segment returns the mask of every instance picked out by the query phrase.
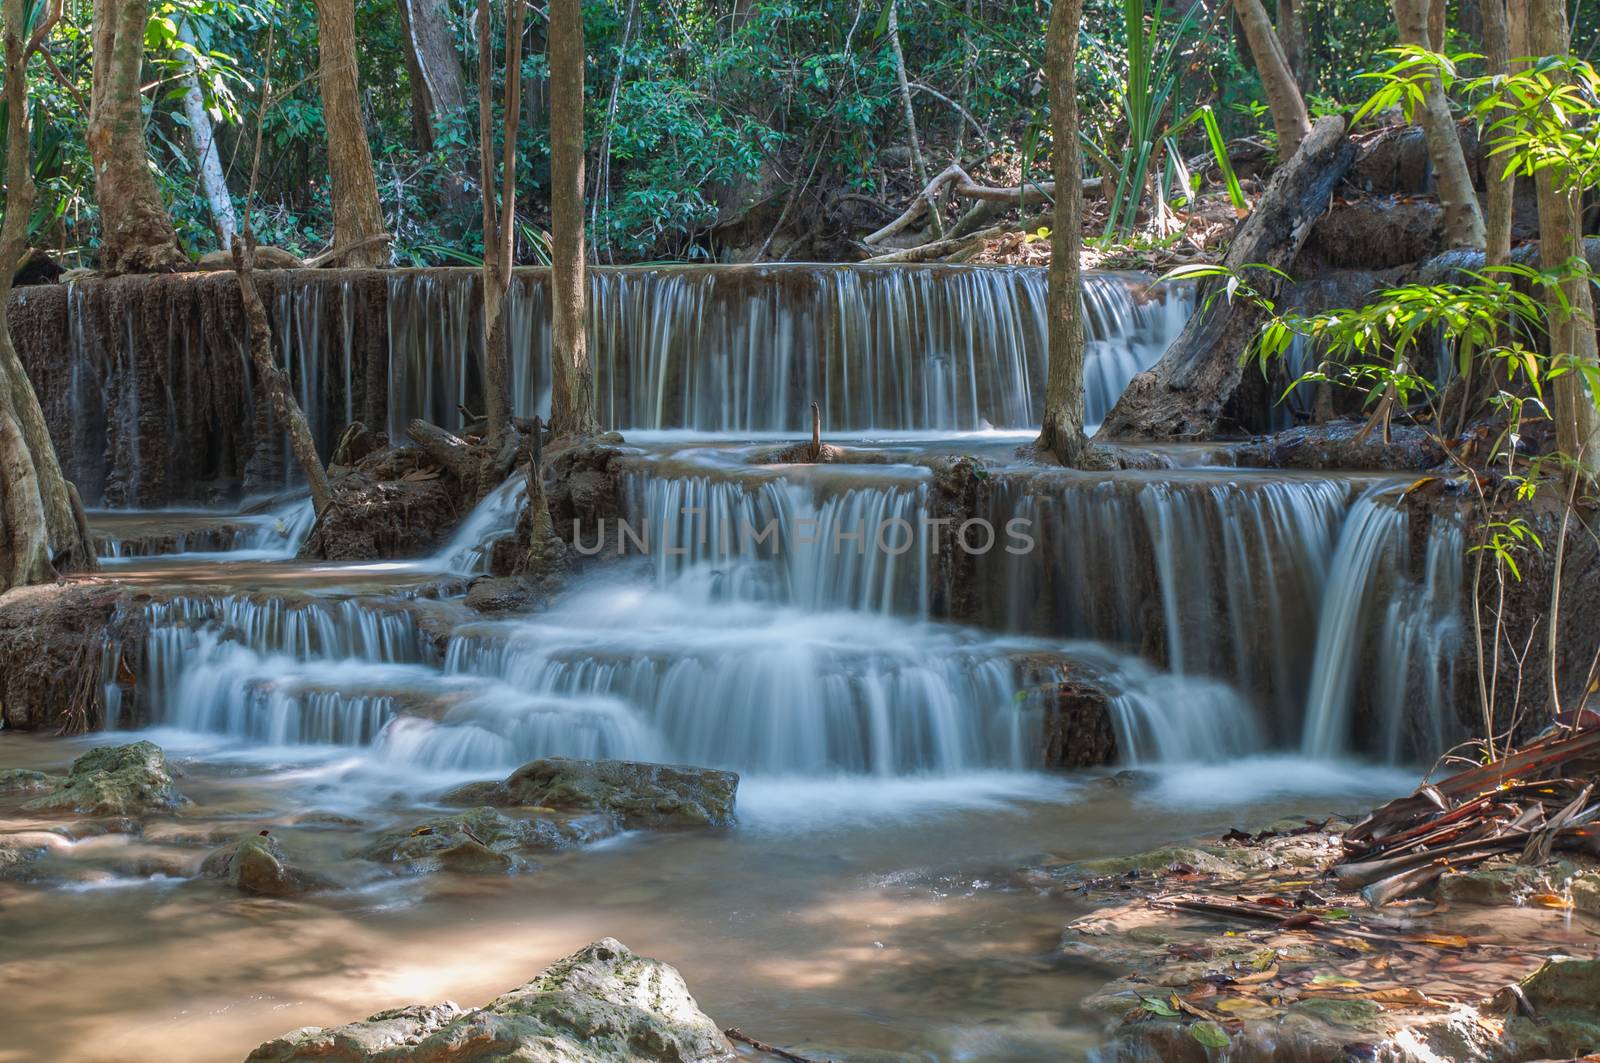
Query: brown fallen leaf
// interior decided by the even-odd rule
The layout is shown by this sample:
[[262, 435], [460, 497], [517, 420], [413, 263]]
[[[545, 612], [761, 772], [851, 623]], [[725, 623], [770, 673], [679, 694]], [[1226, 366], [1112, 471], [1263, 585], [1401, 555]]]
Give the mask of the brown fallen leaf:
[[1402, 940], [1448, 949], [1455, 949], [1459, 950], [1469, 948], [1471, 943], [1467, 938], [1461, 935], [1445, 934], [1426, 934], [1422, 935], [1407, 935]]
[[1235, 985], [1257, 985], [1271, 981], [1279, 975], [1280, 971], [1279, 965], [1273, 964], [1268, 967], [1249, 974], [1235, 976], [1232, 980]]
[[1530, 899], [1531, 903], [1541, 907], [1562, 910], [1569, 910], [1573, 908], [1572, 898], [1549, 893], [1534, 894]]

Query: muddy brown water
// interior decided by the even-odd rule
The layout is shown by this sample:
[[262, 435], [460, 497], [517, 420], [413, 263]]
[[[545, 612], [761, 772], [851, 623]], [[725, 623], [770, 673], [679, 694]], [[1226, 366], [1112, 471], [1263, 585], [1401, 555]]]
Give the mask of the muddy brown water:
[[[995, 776], [882, 782], [752, 780], [741, 793], [741, 826], [713, 833], [623, 836], [587, 850], [550, 857], [534, 872], [508, 876], [388, 877], [347, 858], [377, 827], [425, 816], [428, 802], [355, 757], [194, 746], [160, 733], [184, 774], [179, 785], [195, 803], [176, 816], [152, 819], [143, 834], [51, 839], [34, 883], [0, 883], [0, 1060], [179, 1063], [241, 1059], [259, 1042], [300, 1025], [339, 1024], [391, 1006], [447, 999], [474, 1006], [534, 976], [546, 963], [606, 934], [679, 967], [702, 1007], [719, 1022], [821, 1058], [1019, 1061], [1086, 1056], [1097, 1038], [1075, 1006], [1105, 978], [1054, 958], [1053, 942], [1077, 906], [1013, 884], [1018, 866], [1135, 852], [1195, 835], [1290, 815], [1324, 815], [1331, 804], [1356, 809], [1389, 790], [1395, 773], [1321, 766], [1302, 779], [1294, 761], [1254, 760], [1125, 789], [1089, 777]], [[292, 901], [249, 898], [193, 876], [211, 841], [269, 827], [317, 870], [344, 878], [345, 888]], [[62, 770], [87, 743], [12, 735], [0, 737], [0, 766]], [[20, 798], [0, 804], [0, 831], [28, 844], [61, 824], [19, 812]], [[1217, 805], [1218, 780], [1232, 776], [1243, 803]], [[1265, 790], [1301, 787], [1299, 797], [1248, 792], [1251, 778]]]

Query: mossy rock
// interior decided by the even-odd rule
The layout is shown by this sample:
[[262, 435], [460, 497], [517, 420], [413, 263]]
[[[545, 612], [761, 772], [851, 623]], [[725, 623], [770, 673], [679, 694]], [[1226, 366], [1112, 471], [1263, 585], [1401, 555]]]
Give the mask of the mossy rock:
[[173, 811], [187, 802], [174, 785], [173, 774], [162, 750], [148, 740], [129, 744], [95, 749], [74, 761], [67, 777], [50, 793], [26, 803], [23, 808], [30, 811], [54, 811], [69, 810], [80, 815], [101, 817], [134, 816]]
[[293, 864], [276, 839], [266, 832], [243, 837], [233, 843], [216, 850], [207, 856], [201, 867], [201, 875], [219, 880], [243, 892], [267, 896], [295, 896], [330, 885], [326, 880]]
[[522, 766], [500, 783], [471, 783], [444, 795], [447, 803], [541, 808], [573, 812], [595, 812], [616, 816], [626, 829], [662, 829], [729, 826], [733, 823], [738, 774], [711, 769], [614, 760], [595, 761], [547, 757]]
[[567, 849], [607, 837], [618, 830], [616, 823], [606, 817], [544, 815], [534, 818], [514, 817], [484, 805], [461, 813], [429, 820], [410, 830], [387, 834], [360, 854], [362, 858], [385, 864], [402, 864], [417, 872], [449, 870], [467, 873], [505, 873], [529, 868], [533, 854]]
[[729, 1044], [714, 1022], [700, 1011], [678, 972], [664, 963], [634, 954], [615, 939], [603, 939], [555, 963], [535, 979], [474, 1011], [464, 1012], [453, 1003], [414, 1006], [382, 1012], [364, 1021], [331, 1028], [304, 1028], [257, 1047], [245, 1063], [309, 1063], [313, 1061], [408, 1063], [716, 1063], [735, 1059]]
[[0, 795], [23, 793], [34, 793], [51, 790], [61, 782], [62, 778], [29, 769], [0, 769]]

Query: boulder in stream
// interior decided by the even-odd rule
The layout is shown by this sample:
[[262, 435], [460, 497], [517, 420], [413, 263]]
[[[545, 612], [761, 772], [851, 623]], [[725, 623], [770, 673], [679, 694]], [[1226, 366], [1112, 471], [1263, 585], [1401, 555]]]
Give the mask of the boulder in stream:
[[0, 769], [0, 795], [24, 793], [34, 793], [51, 790], [62, 781], [59, 777], [51, 776], [41, 772], [27, 769]]
[[257, 834], [247, 835], [209, 854], [201, 866], [201, 875], [219, 880], [246, 893], [277, 897], [296, 896], [328, 885], [327, 881], [293, 864], [277, 840], [265, 830]]
[[487, 806], [427, 821], [412, 829], [386, 834], [359, 855], [380, 864], [404, 864], [414, 871], [450, 870], [468, 873], [506, 873], [530, 868], [532, 854], [568, 849], [615, 834], [618, 824], [609, 816], [573, 816], [545, 814], [532, 818], [517, 818]]
[[625, 829], [665, 829], [730, 826], [734, 821], [734, 808], [739, 777], [736, 773], [713, 769], [616, 760], [585, 760], [551, 757], [524, 764], [503, 781], [467, 784], [445, 795], [447, 803], [597, 812], [616, 816]]
[[678, 972], [667, 964], [637, 955], [616, 940], [607, 937], [553, 964], [534, 980], [499, 997], [480, 1009], [465, 1011], [452, 1002], [405, 1007], [381, 1012], [363, 1021], [329, 1028], [307, 1027], [259, 1046], [245, 1063], [367, 1063], [491, 1063], [497, 1061], [536, 1063], [703, 1063], [734, 1058], [730, 1046], [714, 1022], [700, 1010]]
[[174, 785], [172, 771], [160, 747], [149, 741], [141, 741], [119, 746], [97, 748], [75, 760], [65, 780], [50, 793], [27, 802], [23, 807], [30, 811], [69, 810], [80, 815], [102, 817], [134, 817], [175, 810], [187, 802]]

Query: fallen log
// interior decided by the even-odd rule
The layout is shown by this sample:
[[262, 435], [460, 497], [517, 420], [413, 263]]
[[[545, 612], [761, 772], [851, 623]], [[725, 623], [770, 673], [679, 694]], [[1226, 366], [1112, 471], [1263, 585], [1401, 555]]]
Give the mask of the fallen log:
[[[923, 190], [915, 197], [899, 217], [863, 239], [862, 243], [870, 247], [901, 232], [921, 217], [946, 190], [957, 197], [1021, 207], [1053, 203], [1054, 181], [1031, 182], [1020, 186], [1006, 187], [989, 186], [978, 183], [957, 162], [931, 179]], [[1083, 188], [1086, 196], [1099, 193], [1103, 182], [1100, 177], [1084, 179]]]
[[452, 433], [421, 419], [412, 419], [407, 426], [407, 436], [426, 452], [431, 459], [451, 473], [463, 485], [476, 486], [480, 480], [481, 456], [469, 443]]
[[[1196, 440], [1214, 438], [1221, 431], [1238, 432], [1265, 428], [1266, 386], [1259, 374], [1247, 376], [1240, 357], [1251, 347], [1267, 311], [1251, 300], [1225, 298], [1225, 278], [1215, 278], [1202, 290], [1202, 310], [1191, 318], [1178, 339], [1152, 370], [1137, 375], [1104, 423], [1097, 437], [1103, 440], [1150, 439]], [[1235, 237], [1223, 263], [1269, 299], [1275, 299], [1284, 281], [1280, 274], [1293, 264], [1317, 220], [1329, 209], [1334, 191], [1356, 157], [1355, 147], [1345, 135], [1345, 120], [1331, 115], [1318, 121], [1293, 157], [1280, 166]]]

